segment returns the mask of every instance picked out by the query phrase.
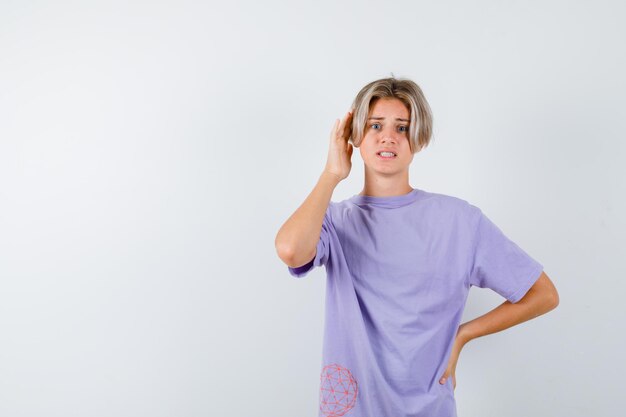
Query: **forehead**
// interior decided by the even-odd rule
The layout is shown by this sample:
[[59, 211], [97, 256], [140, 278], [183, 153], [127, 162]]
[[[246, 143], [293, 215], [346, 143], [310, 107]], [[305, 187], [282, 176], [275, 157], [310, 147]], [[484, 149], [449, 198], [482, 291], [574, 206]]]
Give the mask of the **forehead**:
[[405, 121], [409, 121], [410, 112], [403, 102], [396, 98], [378, 98], [370, 107], [370, 111], [367, 119], [402, 119]]

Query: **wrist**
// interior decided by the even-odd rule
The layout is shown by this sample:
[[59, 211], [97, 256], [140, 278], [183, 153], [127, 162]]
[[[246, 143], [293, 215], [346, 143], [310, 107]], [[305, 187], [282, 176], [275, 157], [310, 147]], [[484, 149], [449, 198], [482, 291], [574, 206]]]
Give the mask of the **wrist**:
[[458, 337], [462, 344], [464, 345], [470, 341], [474, 339], [474, 336], [472, 335], [471, 330], [467, 325], [469, 323], [464, 323], [459, 326], [458, 335]]
[[324, 171], [323, 171], [320, 177], [320, 178], [333, 183], [336, 185], [342, 180], [339, 176], [339, 175], [326, 170]]

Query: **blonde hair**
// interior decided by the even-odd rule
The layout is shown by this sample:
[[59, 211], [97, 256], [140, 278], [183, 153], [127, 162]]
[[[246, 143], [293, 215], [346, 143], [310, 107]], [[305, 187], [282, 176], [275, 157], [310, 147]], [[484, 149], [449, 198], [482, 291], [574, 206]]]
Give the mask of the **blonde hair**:
[[416, 153], [428, 145], [432, 136], [432, 126], [433, 120], [430, 107], [420, 87], [414, 82], [408, 79], [397, 78], [393, 77], [376, 80], [364, 86], [353, 101], [352, 110], [353, 115], [351, 136], [349, 140], [355, 147], [359, 147], [362, 141], [369, 113], [375, 101], [381, 98], [396, 98], [403, 102], [409, 111], [410, 115], [409, 132], [409, 142], [412, 153]]

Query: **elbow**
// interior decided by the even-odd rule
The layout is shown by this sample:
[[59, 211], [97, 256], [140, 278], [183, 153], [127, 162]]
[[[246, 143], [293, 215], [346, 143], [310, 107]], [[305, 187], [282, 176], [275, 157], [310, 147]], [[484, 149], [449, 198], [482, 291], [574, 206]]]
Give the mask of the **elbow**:
[[550, 310], [552, 310], [556, 308], [559, 304], [559, 295], [555, 288], [551, 293], [550, 298], [550, 306], [551, 306]]
[[283, 230], [283, 226], [278, 232], [275, 237], [274, 244], [276, 252], [279, 258], [284, 262], [289, 259], [292, 254], [292, 246], [286, 235]]
[[559, 303], [559, 297], [557, 292], [555, 290], [551, 291], [547, 291], [541, 294], [541, 300], [540, 304], [542, 313], [540, 314], [544, 314], [555, 309]]
[[559, 304], [559, 295], [557, 290], [554, 284], [546, 274], [543, 271], [541, 275], [533, 287], [535, 287], [540, 295], [545, 312], [555, 309]]
[[551, 310], [555, 309], [559, 304], [560, 301], [558, 292], [556, 288], [552, 282], [550, 281], [551, 286], [550, 284], [548, 287], [547, 296], [549, 304]]
[[291, 246], [285, 246], [275, 245], [278, 256], [288, 267], [295, 268], [302, 266], [308, 263], [315, 257], [316, 253], [316, 248], [313, 249], [313, 252], [308, 253], [305, 255], [298, 255]]
[[293, 251], [292, 247], [279, 240], [277, 235], [275, 242], [275, 249], [278, 256], [283, 262], [289, 266], [293, 257]]
[[276, 243], [275, 244], [276, 253], [283, 263], [289, 267], [295, 268], [301, 265], [297, 256], [292, 246]]
[[297, 268], [305, 265], [310, 262], [315, 258], [316, 254], [315, 249], [312, 254], [304, 256], [299, 256], [292, 251], [288, 250], [283, 250], [282, 252], [278, 250], [278, 255], [285, 264], [289, 267], [293, 268]]

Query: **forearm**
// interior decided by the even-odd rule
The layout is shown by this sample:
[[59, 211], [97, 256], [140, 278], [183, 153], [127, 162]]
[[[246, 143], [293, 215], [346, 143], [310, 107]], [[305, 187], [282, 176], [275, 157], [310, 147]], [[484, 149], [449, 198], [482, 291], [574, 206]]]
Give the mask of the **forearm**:
[[280, 258], [291, 267], [300, 266], [309, 261], [315, 253], [316, 246], [319, 240], [324, 216], [335, 188], [340, 181], [339, 177], [325, 171], [320, 176], [316, 185], [304, 201], [281, 227], [275, 239], [275, 247]]
[[512, 303], [507, 301], [482, 316], [460, 325], [459, 336], [464, 344], [473, 339], [498, 332], [537, 317], [555, 308], [558, 304], [558, 295], [549, 290], [545, 290], [539, 285], [534, 285], [528, 292], [525, 297], [516, 303]]

